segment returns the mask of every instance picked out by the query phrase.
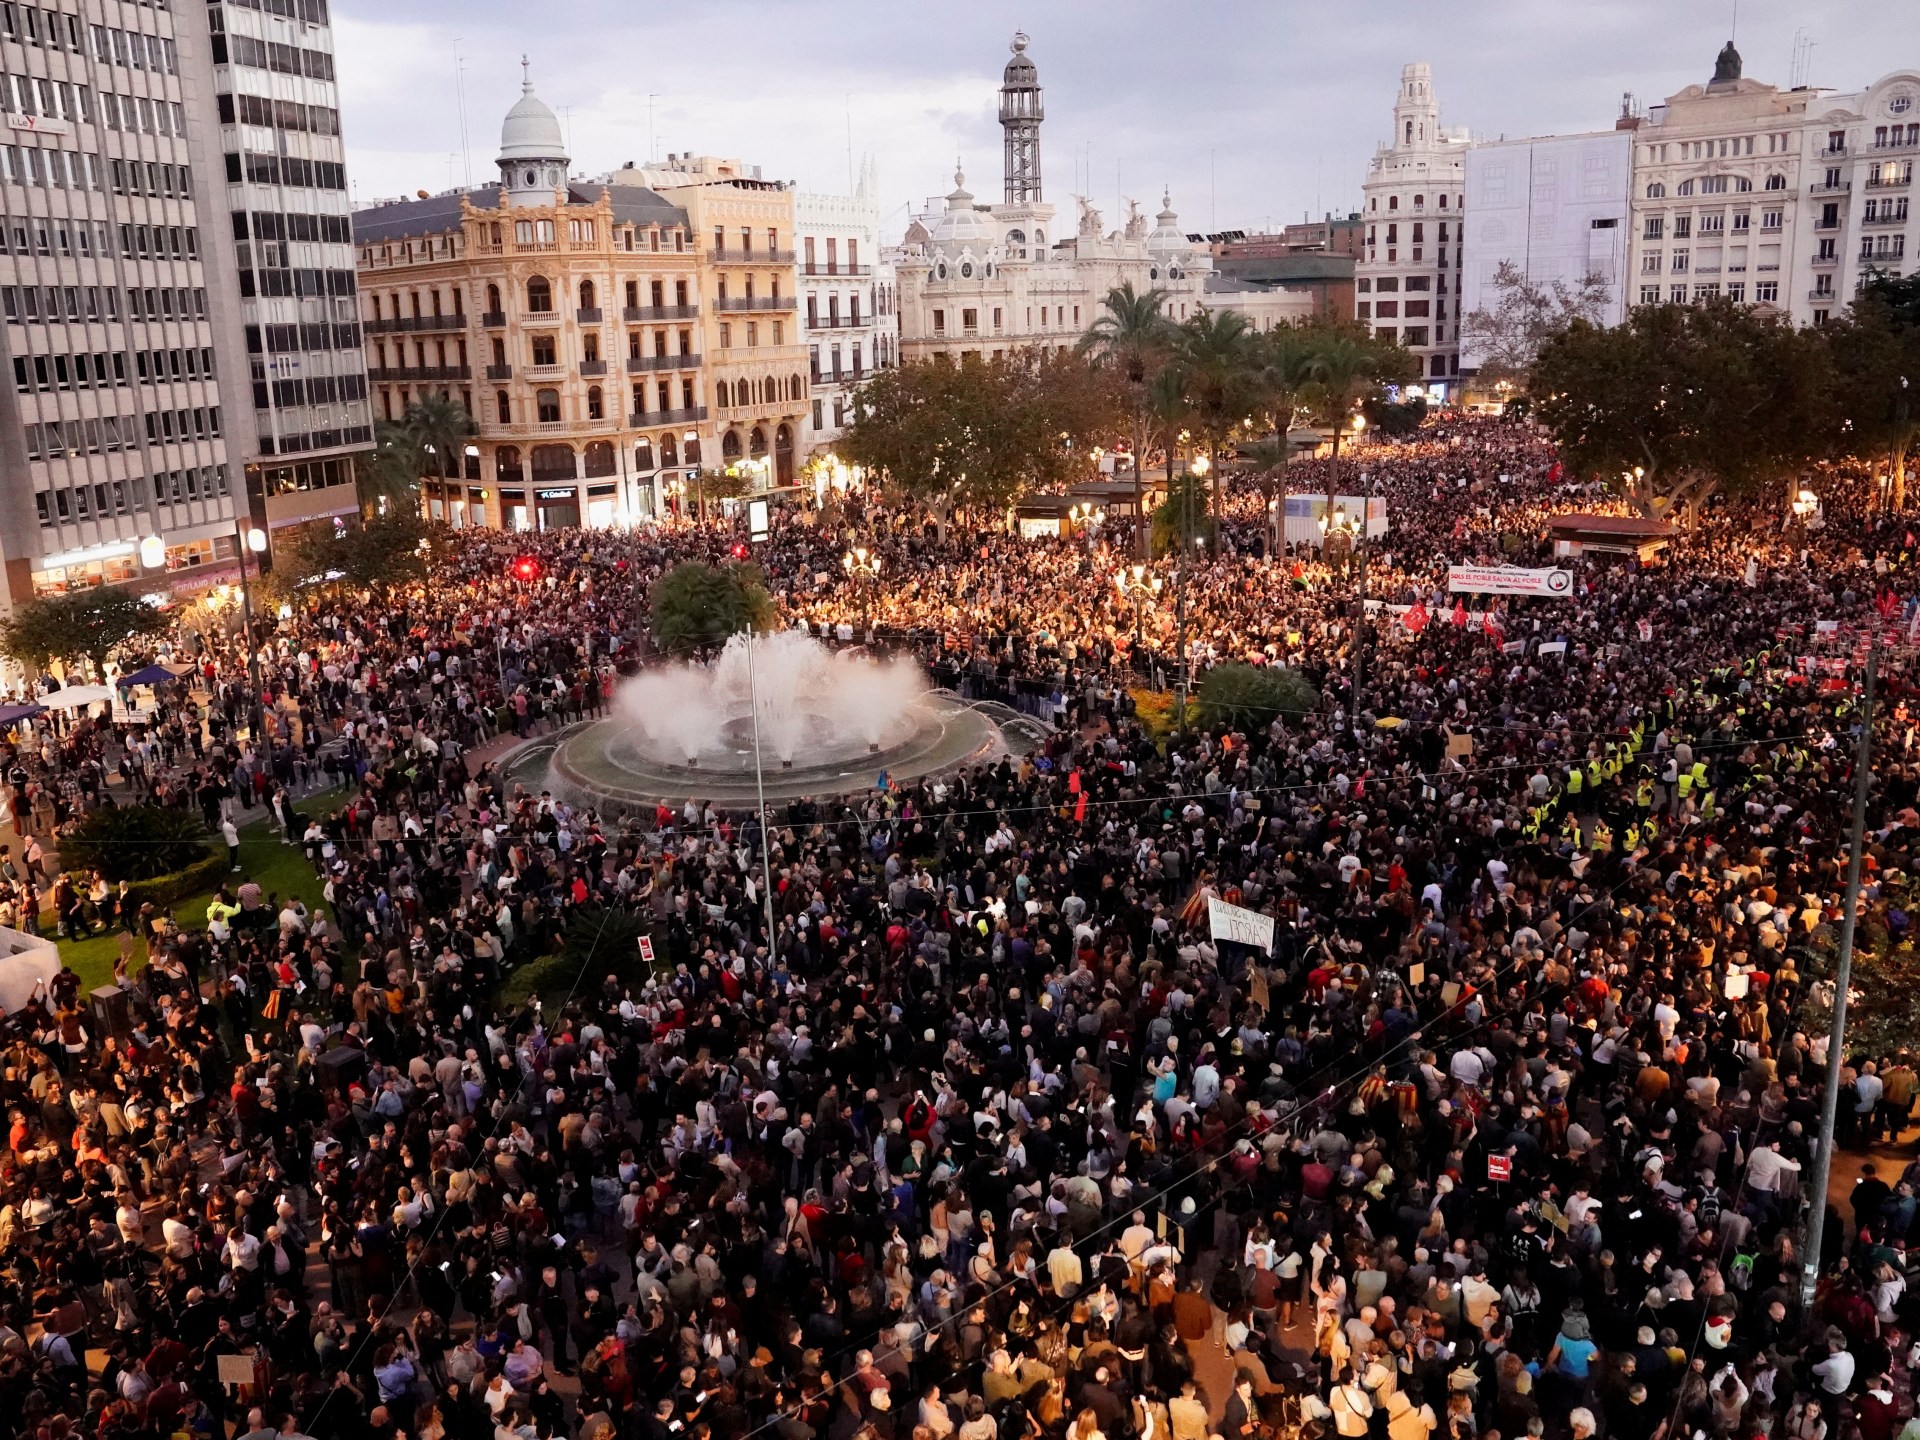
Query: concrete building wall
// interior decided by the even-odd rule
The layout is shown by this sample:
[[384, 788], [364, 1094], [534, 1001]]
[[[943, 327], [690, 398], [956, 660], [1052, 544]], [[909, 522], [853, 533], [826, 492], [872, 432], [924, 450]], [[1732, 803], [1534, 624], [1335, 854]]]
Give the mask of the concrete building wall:
[[[1616, 324], [1624, 317], [1633, 142], [1629, 131], [1604, 132], [1473, 144], [1465, 156], [1466, 222], [1459, 278], [1461, 315], [1498, 304], [1492, 281], [1502, 263], [1510, 263], [1536, 284], [1576, 286], [1588, 275], [1599, 276], [1607, 286], [1606, 306], [1596, 318], [1603, 324]], [[1462, 372], [1475, 372], [1485, 359], [1466, 338], [1459, 353]]]

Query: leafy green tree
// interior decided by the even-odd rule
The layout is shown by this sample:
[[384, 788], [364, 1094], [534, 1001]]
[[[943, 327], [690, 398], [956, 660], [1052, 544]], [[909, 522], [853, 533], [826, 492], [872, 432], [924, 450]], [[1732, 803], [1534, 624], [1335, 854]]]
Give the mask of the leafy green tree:
[[402, 422], [430, 462], [432, 473], [442, 478], [458, 477], [462, 472], [466, 441], [478, 431], [474, 421], [463, 405], [444, 392], [430, 394], [407, 407]]
[[1152, 554], [1158, 557], [1173, 553], [1185, 542], [1186, 548], [1191, 549], [1196, 541], [1204, 540], [1209, 546], [1215, 542], [1216, 528], [1208, 513], [1208, 485], [1203, 479], [1182, 471], [1169, 481], [1167, 493], [1151, 514]]
[[697, 518], [703, 522], [707, 519], [707, 503], [741, 498], [751, 493], [753, 486], [752, 477], [737, 467], [731, 470], [724, 468], [703, 468], [693, 473], [687, 482], [690, 496], [695, 502]]
[[1867, 283], [1846, 313], [1822, 329], [1832, 363], [1836, 395], [1844, 398], [1839, 448], [1870, 464], [1885, 461], [1890, 478], [1889, 503], [1896, 509], [1905, 508], [1906, 462], [1920, 436], [1920, 351], [1920, 277], [1895, 278], [1877, 275]]
[[1384, 435], [1399, 437], [1409, 436], [1417, 432], [1428, 413], [1428, 404], [1423, 396], [1402, 402], [1391, 402], [1381, 397], [1374, 397], [1363, 403], [1362, 412], [1371, 428]]
[[847, 460], [884, 477], [887, 487], [899, 498], [926, 509], [943, 531], [957, 509], [1002, 512], [1026, 492], [1073, 477], [1093, 445], [1112, 435], [1115, 419], [1111, 389], [1082, 356], [1017, 352], [1010, 356], [956, 362], [940, 359], [911, 363], [878, 373], [862, 389], [840, 451]]
[[1297, 672], [1283, 667], [1264, 667], [1232, 662], [1213, 667], [1202, 681], [1197, 699], [1202, 720], [1209, 725], [1227, 725], [1242, 729], [1265, 728], [1281, 715], [1310, 713], [1318, 708], [1320, 697], [1314, 686]]
[[737, 632], [766, 629], [773, 621], [774, 607], [759, 567], [744, 562], [717, 566], [688, 561], [672, 568], [655, 583], [650, 594], [650, 626], [654, 647], [669, 654], [688, 654], [717, 649]]
[[1838, 432], [1830, 355], [1822, 335], [1715, 296], [1689, 305], [1650, 305], [1634, 308], [1622, 325], [1604, 328], [1577, 321], [1545, 343], [1535, 363], [1530, 391], [1536, 417], [1551, 431], [1573, 469], [1617, 483], [1645, 514], [1659, 515], [1698, 505], [1718, 490], [1747, 495], [1790, 473], [1808, 460], [1831, 452]]
[[70, 870], [98, 869], [108, 881], [138, 881], [183, 871], [211, 854], [208, 835], [195, 808], [135, 805], [101, 807], [89, 812], [73, 831], [62, 837], [59, 848], [62, 866]]
[[101, 587], [22, 602], [0, 624], [0, 649], [24, 665], [44, 670], [57, 661], [87, 660], [95, 676], [104, 678], [108, 660], [116, 649], [130, 640], [161, 634], [169, 628], [169, 618], [139, 595], [118, 586]]
[[[1103, 302], [1104, 313], [1096, 319], [1080, 343], [1082, 352], [1093, 356], [1114, 372], [1123, 391], [1129, 425], [1128, 433], [1135, 485], [1136, 516], [1146, 514], [1143, 463], [1154, 426], [1151, 380], [1170, 361], [1175, 330], [1164, 310], [1166, 291], [1156, 288], [1137, 294], [1131, 281], [1109, 290]], [[1144, 548], [1148, 541], [1147, 526], [1137, 526], [1139, 544]]]
[[340, 588], [386, 593], [391, 587], [425, 579], [436, 535], [420, 518], [417, 508], [395, 507], [364, 519], [361, 524], [338, 533], [325, 530], [312, 531], [279, 549], [265, 587], [269, 599], [297, 602], [310, 595]]

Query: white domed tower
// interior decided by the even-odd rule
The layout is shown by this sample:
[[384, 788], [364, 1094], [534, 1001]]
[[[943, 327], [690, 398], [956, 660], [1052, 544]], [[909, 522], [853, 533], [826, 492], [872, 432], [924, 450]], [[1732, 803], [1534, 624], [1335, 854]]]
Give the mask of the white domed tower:
[[1177, 213], [1171, 208], [1170, 193], [1163, 193], [1163, 208], [1156, 216], [1156, 225], [1146, 238], [1146, 247], [1159, 273], [1164, 274], [1171, 267], [1177, 266], [1185, 259], [1191, 247], [1179, 225]]
[[931, 246], [940, 255], [957, 261], [962, 255], [983, 260], [990, 258], [997, 241], [997, 231], [989, 216], [976, 208], [973, 195], [965, 189], [965, 175], [957, 169], [954, 178], [956, 188], [946, 197], [947, 208], [937, 221], [930, 235]]
[[523, 93], [504, 119], [498, 163], [502, 206], [552, 205], [555, 191], [566, 187], [569, 162], [560, 122], [551, 109], [534, 94], [528, 62], [523, 57]]

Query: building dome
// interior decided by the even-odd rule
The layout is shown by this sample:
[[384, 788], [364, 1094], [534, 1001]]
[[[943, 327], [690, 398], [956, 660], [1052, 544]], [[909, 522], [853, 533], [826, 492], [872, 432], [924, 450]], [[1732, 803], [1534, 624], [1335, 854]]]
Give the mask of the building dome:
[[1190, 250], [1185, 234], [1180, 228], [1177, 215], [1170, 205], [1170, 194], [1163, 193], [1163, 207], [1156, 217], [1156, 225], [1147, 237], [1146, 244], [1149, 254], [1158, 261], [1166, 262], [1185, 255]]
[[951, 254], [967, 249], [983, 254], [996, 243], [997, 233], [991, 218], [975, 208], [973, 195], [965, 189], [964, 173], [957, 170], [955, 174], [955, 190], [946, 197], [947, 208], [936, 223], [930, 236], [933, 247], [945, 253]]
[[536, 96], [528, 74], [523, 80], [523, 94], [506, 115], [502, 129], [499, 159], [503, 161], [526, 160], [567, 160], [566, 146], [561, 125], [553, 110]]

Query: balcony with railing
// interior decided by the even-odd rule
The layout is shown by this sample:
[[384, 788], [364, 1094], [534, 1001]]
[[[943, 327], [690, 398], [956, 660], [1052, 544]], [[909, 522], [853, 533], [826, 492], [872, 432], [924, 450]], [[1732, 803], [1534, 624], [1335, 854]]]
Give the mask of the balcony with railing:
[[464, 330], [467, 324], [467, 318], [463, 312], [459, 314], [404, 317], [386, 317], [367, 321], [364, 328], [368, 334], [375, 334], [414, 332], [442, 332]]
[[1891, 138], [1883, 141], [1877, 140], [1868, 147], [1873, 153], [1908, 152], [1920, 150], [1920, 137], [1895, 139]]
[[482, 327], [495, 328], [504, 327], [506, 323], [504, 312], [496, 311], [482, 313], [481, 320]]
[[471, 378], [471, 368], [467, 366], [393, 366], [389, 367], [370, 367], [367, 373], [370, 380], [378, 382], [435, 382], [467, 380]]
[[693, 353], [682, 354], [627, 356], [626, 369], [629, 373], [638, 373], [692, 369], [699, 368], [702, 356]]
[[635, 428], [703, 422], [709, 414], [706, 406], [695, 406], [676, 409], [633, 412], [629, 417], [629, 426]]
[[582, 360], [579, 367], [580, 373], [583, 377], [604, 377], [607, 373], [607, 362], [603, 359]]
[[1912, 184], [1912, 169], [1910, 164], [1901, 168], [1893, 176], [1884, 176], [1877, 171], [1870, 171], [1867, 176], [1864, 188], [1871, 190], [1879, 190], [1904, 188]]
[[752, 312], [791, 312], [797, 308], [795, 296], [762, 296], [724, 297], [717, 300], [716, 305], [718, 310], [725, 313]]
[[1823, 195], [1842, 194], [1851, 191], [1851, 181], [1840, 181], [1832, 184], [1823, 182], [1811, 184], [1808, 192], [1813, 195]]
[[619, 428], [617, 420], [610, 417], [601, 419], [565, 420], [567, 419], [522, 421], [506, 424], [489, 424], [486, 431], [489, 437], [521, 437], [536, 438], [562, 435], [572, 437], [611, 434]]
[[697, 319], [700, 310], [697, 305], [671, 306], [628, 306], [623, 308], [622, 316], [624, 323], [654, 323]]
[[489, 364], [485, 369], [485, 378], [491, 381], [502, 381], [511, 379], [513, 374], [513, 366], [505, 364]]
[[1837, 253], [1816, 253], [1811, 259], [1811, 263], [1815, 268], [1836, 266], [1839, 262], [1839, 257]]
[[836, 262], [808, 262], [803, 265], [803, 273], [808, 276], [862, 278], [871, 276], [873, 272], [872, 265], [841, 264]]
[[597, 307], [579, 307], [576, 312], [577, 323], [584, 324], [600, 324], [603, 318], [603, 311]]
[[1808, 292], [1808, 298], [1813, 301], [1830, 303], [1835, 301], [1838, 297], [1837, 293], [1831, 289], [1822, 290], [1816, 286]]
[[793, 263], [795, 258], [794, 252], [790, 250], [727, 248], [709, 248], [708, 257], [712, 263], [733, 264], [783, 265]]
[[869, 315], [818, 315], [810, 312], [805, 322], [809, 330], [817, 330], [863, 328], [870, 327], [873, 323], [873, 317]]
[[1910, 217], [1904, 209], [1863, 215], [1861, 222], [1862, 226], [1881, 227], [1905, 225]]

